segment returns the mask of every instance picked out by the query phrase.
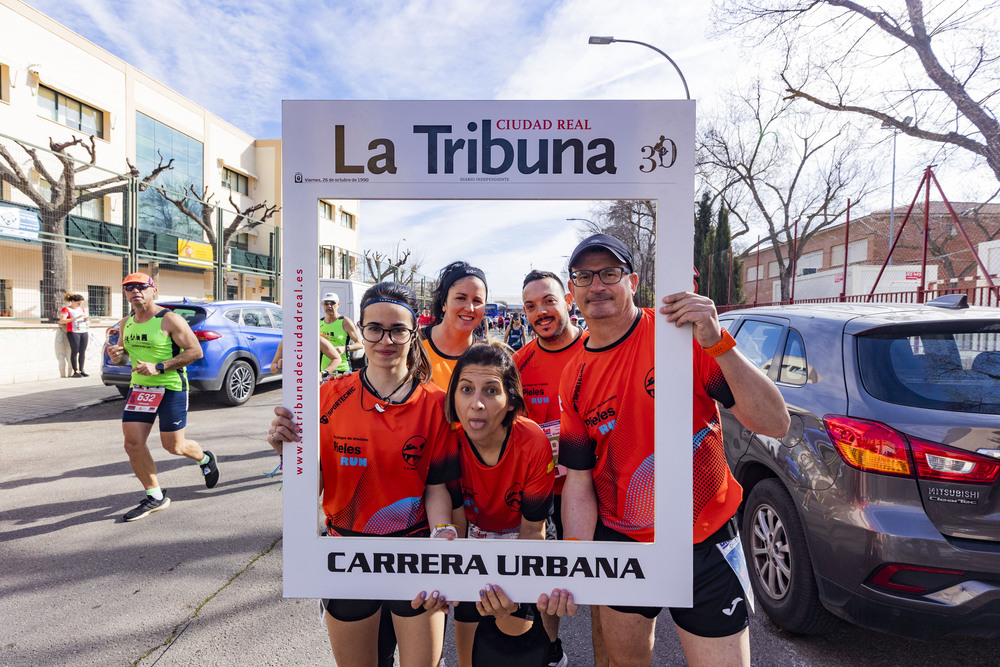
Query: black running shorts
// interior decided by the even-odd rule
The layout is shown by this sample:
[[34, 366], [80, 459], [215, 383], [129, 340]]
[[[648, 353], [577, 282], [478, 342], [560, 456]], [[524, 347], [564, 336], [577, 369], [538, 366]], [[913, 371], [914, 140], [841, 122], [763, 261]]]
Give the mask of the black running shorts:
[[[729, 520], [726, 524], [703, 542], [693, 545], [693, 607], [669, 607], [673, 621], [677, 626], [694, 635], [702, 637], [724, 637], [738, 633], [749, 625], [749, 617], [745, 594], [739, 579], [716, 545], [737, 535], [735, 518]], [[627, 536], [604, 526], [599, 522], [595, 532], [595, 540], [610, 541], [635, 541]], [[610, 608], [623, 613], [636, 613], [650, 619], [655, 618], [661, 608], [622, 606], [611, 605]]]

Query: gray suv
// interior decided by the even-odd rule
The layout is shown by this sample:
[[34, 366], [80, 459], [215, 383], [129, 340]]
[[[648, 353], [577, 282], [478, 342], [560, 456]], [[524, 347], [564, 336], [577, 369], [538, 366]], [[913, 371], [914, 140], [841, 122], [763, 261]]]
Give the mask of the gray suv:
[[791, 428], [781, 440], [747, 432], [731, 414], [722, 411], [727, 461], [744, 489], [742, 539], [758, 604], [781, 627], [793, 633], [816, 634], [828, 631], [838, 617], [868, 628], [915, 638], [931, 638], [950, 634], [1000, 638], [1000, 308], [968, 308], [963, 299], [944, 298], [923, 305], [883, 304], [825, 304], [751, 308], [726, 312], [719, 319], [735, 337], [742, 352], [778, 385], [791, 415]]

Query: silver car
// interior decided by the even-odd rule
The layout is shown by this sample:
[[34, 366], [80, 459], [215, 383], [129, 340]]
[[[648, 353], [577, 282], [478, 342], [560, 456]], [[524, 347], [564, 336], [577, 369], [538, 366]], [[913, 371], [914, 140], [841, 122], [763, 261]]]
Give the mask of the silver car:
[[727, 460], [744, 489], [742, 536], [757, 602], [778, 625], [793, 633], [816, 634], [829, 630], [838, 617], [862, 626], [907, 637], [932, 638], [950, 634], [1000, 638], [1000, 308], [967, 308], [963, 299], [944, 298], [921, 306], [896, 304], [832, 304], [750, 308], [719, 315], [745, 355], [771, 377], [785, 398], [792, 425], [783, 439], [759, 436], [744, 429], [732, 415], [722, 411]]

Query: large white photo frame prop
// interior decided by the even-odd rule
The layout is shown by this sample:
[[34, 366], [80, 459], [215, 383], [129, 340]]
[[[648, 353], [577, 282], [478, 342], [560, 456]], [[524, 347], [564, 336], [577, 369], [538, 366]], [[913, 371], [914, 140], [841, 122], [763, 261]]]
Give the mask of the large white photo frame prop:
[[[318, 199], [589, 200], [648, 199], [657, 201], [656, 297], [690, 289], [692, 280], [694, 177], [694, 102], [686, 101], [284, 101], [282, 116], [282, 174], [284, 353], [284, 405], [292, 407], [303, 441], [285, 446], [283, 478], [283, 596], [372, 599], [411, 599], [420, 591], [440, 591], [450, 600], [474, 600], [485, 583], [501, 585], [515, 601], [532, 601], [555, 588], [568, 588], [580, 604], [687, 606], [691, 605], [692, 473], [691, 332], [657, 318], [655, 374], [666, 379], [654, 393], [656, 416], [655, 543], [629, 543], [353, 537], [321, 537], [317, 494], [319, 473], [317, 361], [318, 357]], [[364, 225], [363, 202], [358, 224]]]

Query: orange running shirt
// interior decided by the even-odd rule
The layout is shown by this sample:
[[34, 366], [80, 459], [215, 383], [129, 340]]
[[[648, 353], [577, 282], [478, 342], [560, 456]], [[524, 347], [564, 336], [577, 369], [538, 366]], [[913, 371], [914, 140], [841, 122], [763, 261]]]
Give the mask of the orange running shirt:
[[[654, 342], [655, 310], [642, 309], [640, 316], [627, 334], [613, 345], [595, 350], [587, 349], [566, 368], [560, 386], [560, 398], [563, 410], [560, 437], [560, 464], [576, 470], [592, 470], [598, 502], [598, 515], [604, 525], [639, 541], [652, 542], [654, 535], [654, 418]], [[724, 457], [718, 411], [714, 401], [718, 400], [728, 407], [733, 404], [732, 395], [718, 366], [693, 340], [695, 349], [693, 378], [694, 400], [693, 418], [694, 542], [702, 541], [725, 523], [733, 514], [741, 496], [741, 489], [730, 473]]]
[[461, 476], [456, 437], [444, 415], [444, 392], [432, 384], [419, 384], [402, 404], [387, 404], [363, 386], [361, 372], [322, 384], [320, 391], [320, 458], [324, 488], [322, 505], [332, 534], [395, 535], [426, 524], [427, 520], [423, 497], [427, 485], [448, 483]]
[[497, 464], [493, 466], [485, 465], [461, 429], [458, 434], [462, 473], [461, 484], [466, 517], [470, 523], [469, 537], [517, 537], [523, 517], [529, 521], [542, 521], [548, 517], [552, 501], [554, 470], [550, 444], [539, 426], [525, 417], [516, 417]]
[[582, 349], [587, 335], [581, 330], [580, 335], [569, 345], [559, 350], [550, 351], [540, 347], [538, 337], [515, 352], [513, 358], [520, 374], [528, 417], [539, 424], [560, 420], [560, 412], [558, 399], [559, 381], [566, 366]]
[[444, 354], [437, 350], [431, 339], [431, 329], [434, 327], [427, 327], [421, 331], [421, 342], [428, 355], [432, 371], [432, 376], [431, 381], [441, 389], [447, 391], [451, 376], [458, 359], [460, 355], [452, 357]]
[[[551, 351], [540, 347], [538, 337], [515, 352], [513, 358], [520, 373], [528, 417], [543, 427], [553, 446], [553, 456], [558, 460], [558, 446], [560, 414], [558, 395], [559, 384], [563, 371], [573, 358], [583, 350], [584, 341], [590, 335], [580, 329], [580, 333], [571, 344], [559, 350]], [[558, 467], [554, 493], [561, 494], [565, 481], [566, 468]]]

